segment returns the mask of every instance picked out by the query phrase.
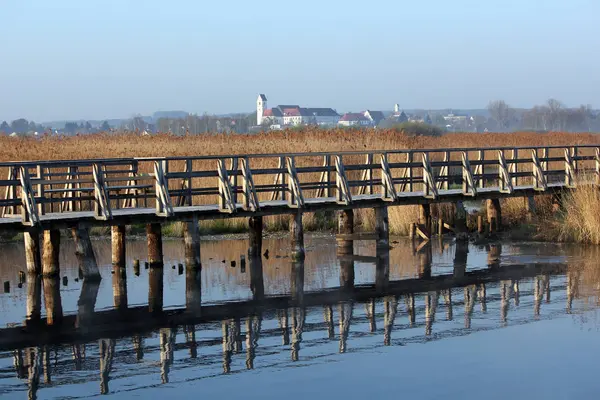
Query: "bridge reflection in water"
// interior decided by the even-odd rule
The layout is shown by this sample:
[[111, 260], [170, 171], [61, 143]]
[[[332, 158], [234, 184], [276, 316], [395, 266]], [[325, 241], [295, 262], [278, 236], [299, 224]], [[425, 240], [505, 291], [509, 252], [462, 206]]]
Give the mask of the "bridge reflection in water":
[[[186, 307], [169, 310], [162, 310], [162, 274], [148, 274], [150, 280], [148, 306], [127, 307], [126, 275], [113, 274], [114, 309], [95, 310], [99, 284], [83, 282], [76, 315], [62, 315], [59, 282], [34, 280], [28, 281], [27, 322], [22, 326], [0, 329], [0, 389], [8, 376], [15, 376], [24, 383], [10, 391], [27, 390], [30, 398], [36, 398], [38, 390], [74, 385], [97, 380], [99, 389], [84, 395], [128, 391], [160, 384], [201, 380], [217, 375], [259, 368], [280, 367], [299, 362], [305, 365], [326, 361], [338, 353], [371, 351], [380, 346], [393, 346], [434, 341], [517, 324], [526, 324], [596, 307], [598, 301], [573, 303], [576, 298], [597, 299], [597, 280], [594, 274], [579, 266], [544, 263], [520, 265], [501, 265], [498, 261], [500, 246], [490, 246], [488, 269], [466, 271], [468, 246], [456, 245], [453, 272], [436, 276], [431, 273], [431, 246], [425, 246], [419, 256], [419, 277], [389, 281], [389, 257], [377, 257], [375, 284], [354, 284], [354, 264], [347, 256], [340, 270], [340, 287], [313, 292], [304, 292], [304, 261], [291, 263], [290, 294], [265, 297], [261, 258], [250, 261], [252, 300], [202, 306], [198, 273], [186, 273]], [[43, 285], [47, 314], [46, 320], [40, 317], [41, 289]]]

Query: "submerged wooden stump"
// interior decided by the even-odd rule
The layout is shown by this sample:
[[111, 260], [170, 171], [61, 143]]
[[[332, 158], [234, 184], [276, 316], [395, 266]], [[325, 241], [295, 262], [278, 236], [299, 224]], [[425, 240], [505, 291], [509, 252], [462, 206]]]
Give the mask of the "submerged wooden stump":
[[488, 199], [486, 202], [487, 217], [487, 221], [489, 225], [489, 233], [495, 233], [501, 230], [502, 224], [501, 212], [500, 199]]

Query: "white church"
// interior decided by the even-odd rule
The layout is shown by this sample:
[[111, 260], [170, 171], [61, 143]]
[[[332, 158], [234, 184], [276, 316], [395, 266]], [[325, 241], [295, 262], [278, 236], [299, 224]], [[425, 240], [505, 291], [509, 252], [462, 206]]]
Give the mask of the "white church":
[[331, 108], [306, 108], [295, 105], [279, 105], [273, 108], [268, 108], [266, 95], [260, 94], [257, 99], [257, 125], [272, 125], [293, 126], [306, 125], [310, 124], [324, 126], [332, 126], [337, 125], [340, 119], [340, 115], [336, 111]]

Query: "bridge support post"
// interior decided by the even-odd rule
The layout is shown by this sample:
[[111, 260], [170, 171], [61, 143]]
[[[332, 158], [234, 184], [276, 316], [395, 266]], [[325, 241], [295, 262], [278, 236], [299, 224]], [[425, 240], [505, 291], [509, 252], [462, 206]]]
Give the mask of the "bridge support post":
[[113, 300], [115, 309], [122, 310], [128, 308], [127, 289], [127, 281], [125, 264], [121, 265], [117, 264], [113, 264], [112, 284], [113, 290]]
[[500, 267], [500, 259], [502, 251], [502, 245], [499, 243], [495, 243], [497, 244], [493, 244], [489, 245], [487, 259], [487, 263], [489, 268], [496, 268]]
[[305, 265], [303, 260], [299, 261], [292, 262], [291, 275], [291, 294], [293, 301], [298, 304], [302, 304], [303, 300], [304, 292], [304, 269]]
[[46, 322], [48, 325], [52, 325], [60, 323], [63, 316], [63, 312], [60, 291], [60, 278], [57, 276], [43, 276], [43, 288], [47, 318]]
[[419, 205], [419, 214], [418, 223], [424, 226], [424, 227], [427, 232], [427, 236], [428, 234], [431, 238], [432, 232], [432, 222], [431, 215], [430, 204], [423, 204]]
[[123, 225], [111, 226], [111, 234], [112, 256], [112, 263], [114, 267], [124, 268], [126, 265], [126, 246], [125, 242], [126, 236], [126, 227]]
[[530, 196], [525, 198], [526, 217], [528, 221], [532, 220], [535, 213], [536, 207], [535, 200], [533, 196]]
[[72, 234], [76, 247], [76, 255], [78, 259], [80, 268], [83, 274], [84, 279], [92, 281], [99, 281], [101, 278], [98, 268], [95, 255], [92, 246], [89, 235], [88, 228], [81, 225], [77, 225], [79, 226], [72, 228]]
[[387, 288], [389, 281], [389, 223], [387, 206], [375, 208], [375, 212], [376, 224], [375, 228], [377, 236], [376, 247], [376, 291], [382, 291]]
[[263, 226], [263, 218], [259, 216], [260, 217], [249, 217], [249, 246], [248, 255], [249, 259], [256, 258], [260, 258], [262, 255]]
[[201, 259], [200, 236], [197, 216], [193, 217], [191, 221], [186, 222], [184, 228], [184, 235], [185, 255], [187, 268], [200, 269], [201, 267]]
[[291, 256], [293, 261], [300, 261], [305, 259], [304, 238], [302, 220], [302, 212], [298, 211], [297, 213], [293, 215], [290, 219], [291, 247]]
[[457, 239], [455, 246], [455, 254], [453, 262], [453, 276], [456, 278], [461, 278], [465, 275], [468, 257], [468, 241], [458, 241]]
[[41, 279], [39, 275], [30, 274], [27, 280], [27, 289], [26, 312], [26, 323], [32, 323], [34, 324], [39, 323], [41, 316]]
[[153, 264], [148, 271], [149, 281], [148, 301], [149, 309], [149, 313], [158, 313], [162, 311], [163, 307], [163, 281], [164, 269], [162, 264]]
[[148, 261], [150, 266], [149, 271], [149, 288], [148, 297], [149, 311], [152, 313], [160, 312], [163, 308], [163, 293], [164, 265], [162, 243], [162, 230], [160, 222], [146, 225], [148, 252]]
[[427, 242], [421, 249], [418, 253], [419, 267], [419, 278], [431, 278], [432, 256], [432, 246], [430, 242]]
[[455, 233], [457, 241], [461, 241], [468, 240], [467, 218], [467, 214], [466, 210], [462, 201], [458, 201], [456, 204], [455, 211], [454, 225]]
[[40, 250], [40, 235], [38, 231], [34, 230], [30, 232], [24, 232], [24, 240], [26, 256], [26, 260], [27, 272], [31, 275], [38, 275], [42, 273]]
[[487, 216], [487, 220], [489, 225], [489, 233], [495, 233], [501, 230], [502, 223], [501, 212], [500, 199], [488, 199], [486, 203]]
[[[351, 258], [353, 254], [353, 241], [346, 238], [338, 238], [336, 252], [340, 260], [340, 287], [344, 289], [352, 289], [354, 285], [355, 274], [354, 269], [354, 262]], [[338, 234], [351, 235], [354, 233], [354, 214], [352, 209], [340, 211], [338, 217]]]
[[147, 240], [148, 250], [148, 261], [151, 266], [156, 266], [163, 267], [163, 260], [162, 237], [162, 231], [160, 222], [146, 225]]
[[60, 230], [45, 230], [43, 236], [43, 276], [50, 277], [58, 276], [60, 272], [59, 261], [60, 239]]
[[259, 254], [258, 256], [250, 257], [249, 258], [250, 285], [254, 300], [259, 300], [264, 298], [264, 287], [263, 268], [261, 255]]
[[198, 314], [201, 309], [201, 272], [200, 268], [197, 268], [188, 266], [186, 269], [186, 306], [187, 312], [194, 314]]

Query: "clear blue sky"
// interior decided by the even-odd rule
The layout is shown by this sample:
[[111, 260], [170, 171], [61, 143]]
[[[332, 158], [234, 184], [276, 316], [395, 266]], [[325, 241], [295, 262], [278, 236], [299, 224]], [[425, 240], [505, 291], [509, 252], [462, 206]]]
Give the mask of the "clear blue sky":
[[330, 106], [342, 111], [358, 111], [366, 108], [390, 110], [396, 102], [403, 108], [484, 108], [491, 99], [503, 99], [513, 106], [528, 107], [554, 97], [571, 106], [588, 103], [600, 108], [600, 0], [367, 0], [304, 0], [300, 1], [248, 0], [0, 0], [0, 121], [23, 117], [36, 120], [117, 118], [163, 110], [218, 113], [254, 110], [257, 93], [266, 93], [271, 104], [294, 103], [309, 106]]

